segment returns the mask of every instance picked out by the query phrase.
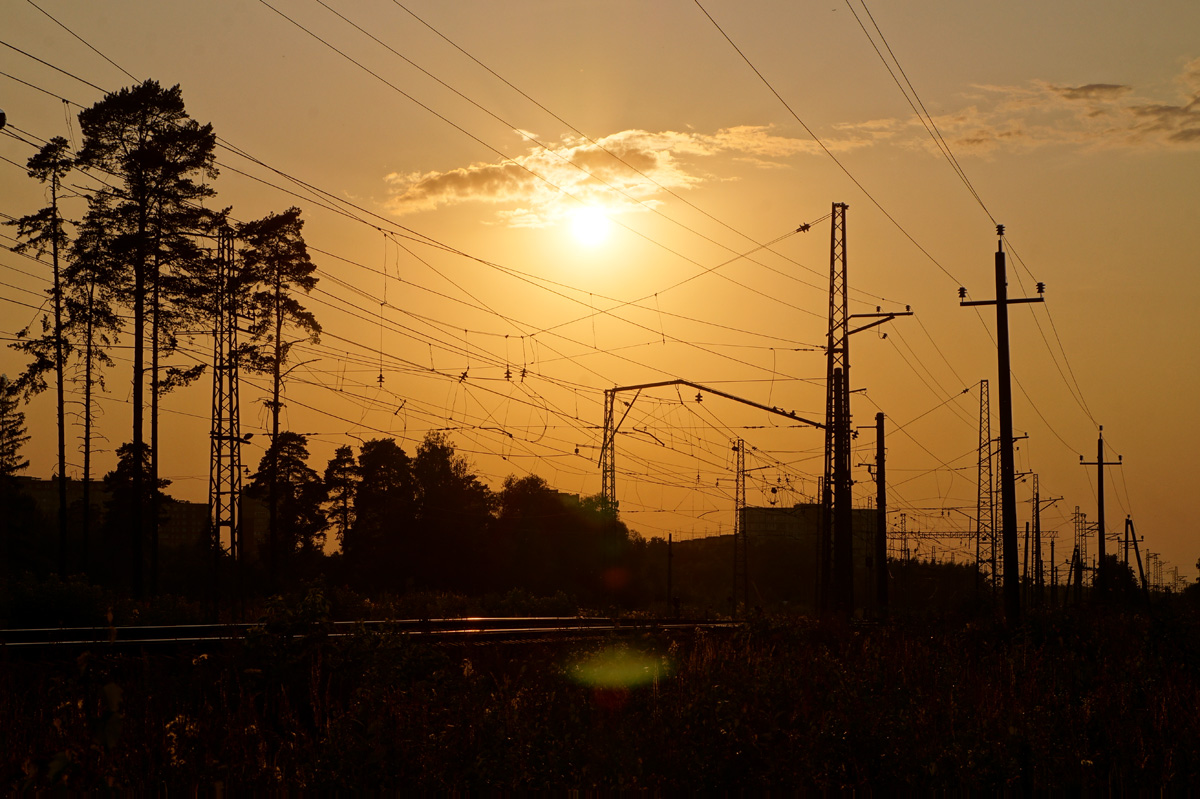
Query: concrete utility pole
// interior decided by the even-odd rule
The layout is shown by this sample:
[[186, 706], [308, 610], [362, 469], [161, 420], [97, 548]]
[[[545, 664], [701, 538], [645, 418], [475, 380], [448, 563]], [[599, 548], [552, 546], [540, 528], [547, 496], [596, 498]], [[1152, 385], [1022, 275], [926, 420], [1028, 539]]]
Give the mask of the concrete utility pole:
[[739, 586], [741, 590], [743, 610], [749, 615], [749, 586], [747, 529], [745, 522], [746, 496], [745, 441], [739, 438], [735, 440], [733, 447], [735, 455], [735, 506], [733, 576], [732, 605], [732, 618], [736, 619], [739, 599]]
[[1100, 425], [1097, 446], [1097, 460], [1093, 462], [1085, 462], [1081, 454], [1080, 459], [1080, 465], [1093, 465], [1097, 467], [1097, 499], [1098, 503], [1097, 530], [1098, 551], [1097, 570], [1095, 582], [1097, 596], [1102, 597], [1107, 595], [1109, 587], [1109, 576], [1105, 562], [1106, 546], [1105, 537], [1106, 533], [1105, 522], [1105, 495], [1104, 466], [1121, 466], [1121, 455], [1115, 463], [1104, 461], [1103, 426]]
[[885, 613], [888, 606], [887, 535], [887, 499], [886, 480], [885, 415], [880, 411], [876, 416], [876, 444], [877, 519], [876, 542], [874, 555], [877, 584], [876, 589], [878, 608]]
[[1143, 591], [1148, 597], [1148, 585], [1146, 575], [1144, 570], [1139, 548], [1137, 534], [1131, 516], [1127, 516], [1126, 521], [1126, 527], [1127, 533], [1133, 544], [1140, 579]]
[[1012, 412], [1010, 351], [1009, 342], [1008, 304], [1043, 302], [1044, 283], [1037, 283], [1039, 297], [1009, 299], [1007, 291], [1006, 258], [1003, 247], [1004, 225], [997, 225], [998, 247], [995, 257], [996, 300], [990, 301], [966, 301], [966, 288], [959, 288], [960, 306], [995, 305], [997, 314], [998, 386], [999, 414], [1000, 418], [1001, 518], [1003, 557], [1003, 587], [1005, 615], [1010, 624], [1019, 622], [1020, 614], [1019, 555], [1015, 487], [1015, 463]]

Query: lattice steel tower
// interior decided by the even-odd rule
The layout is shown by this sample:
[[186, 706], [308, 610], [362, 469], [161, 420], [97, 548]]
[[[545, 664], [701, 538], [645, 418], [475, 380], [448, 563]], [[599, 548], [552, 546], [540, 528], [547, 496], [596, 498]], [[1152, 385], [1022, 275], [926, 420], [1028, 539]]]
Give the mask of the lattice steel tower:
[[991, 418], [990, 409], [989, 382], [985, 379], [980, 381], [979, 439], [978, 460], [976, 563], [977, 575], [983, 575], [983, 564], [987, 564], [987, 577], [993, 591], [996, 587], [997, 571], [997, 557], [995, 515], [995, 484], [993, 468], [994, 451], [990, 423]]
[[[241, 560], [242, 552], [238, 506], [241, 485], [240, 424], [238, 393], [237, 342], [237, 286], [234, 241], [232, 230], [225, 228], [219, 232], [217, 262], [217, 299], [214, 332], [213, 387], [209, 497], [210, 523], [214, 555], [218, 560], [223, 552], [227, 552], [237, 561]], [[228, 541], [228, 549], [222, 542], [223, 538]]]
[[603, 432], [600, 461], [602, 485], [601, 492], [603, 512], [615, 519], [617, 515], [617, 506], [615, 482], [615, 437], [614, 412], [616, 389], [607, 389], [605, 393]]
[[820, 563], [821, 603], [825, 609], [850, 610], [853, 604], [853, 579], [851, 513], [849, 380], [849, 352], [846, 217], [847, 203], [832, 203], [829, 307], [827, 346], [827, 401], [825, 427], [825, 453], [822, 504], [821, 559]]

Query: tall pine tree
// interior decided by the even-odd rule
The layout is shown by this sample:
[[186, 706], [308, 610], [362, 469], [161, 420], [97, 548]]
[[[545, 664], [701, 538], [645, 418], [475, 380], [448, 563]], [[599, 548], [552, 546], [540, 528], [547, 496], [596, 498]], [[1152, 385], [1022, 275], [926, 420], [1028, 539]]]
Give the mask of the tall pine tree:
[[60, 253], [66, 249], [68, 239], [59, 205], [61, 180], [74, 168], [68, 142], [62, 137], [54, 137], [27, 161], [28, 175], [49, 187], [50, 204], [41, 210], [10, 223], [18, 227], [18, 244], [14, 249], [19, 252], [33, 251], [51, 256], [52, 280], [52, 317], [43, 317], [41, 337], [28, 339], [28, 329], [22, 331], [14, 347], [31, 355], [33, 359], [19, 381], [27, 397], [46, 388], [44, 373], [52, 369], [55, 375], [57, 411], [58, 505], [58, 569], [60, 577], [65, 577], [68, 569], [67, 514], [66, 433], [64, 371], [69, 348], [65, 335], [65, 307]]
[[[203, 180], [216, 178], [214, 154], [215, 140], [211, 125], [201, 125], [187, 115], [179, 86], [164, 88], [153, 79], [111, 94], [78, 115], [83, 141], [76, 161], [80, 167], [107, 173], [109, 182], [89, 199], [89, 215], [102, 213], [108, 222], [109, 252], [130, 278], [124, 300], [133, 312], [132, 451], [141, 452], [145, 439], [144, 422], [146, 369], [145, 347], [148, 340], [156, 347], [159, 339], [154, 323], [158, 306], [164, 242], [182, 232], [199, 202], [215, 193]], [[145, 523], [148, 514], [139, 506], [132, 509], [132, 590], [137, 597], [145, 594]], [[143, 476], [140, 458], [135, 460], [131, 495], [139, 500], [147, 496], [143, 483], [156, 484], [150, 465]], [[148, 337], [147, 322], [155, 336]], [[156, 462], [152, 452], [148, 463]]]
[[[293, 207], [284, 212], [239, 225], [238, 235], [245, 245], [242, 251], [243, 279], [250, 288], [242, 311], [249, 320], [250, 341], [242, 355], [242, 363], [249, 371], [269, 375], [271, 379], [271, 398], [265, 402], [271, 415], [271, 452], [281, 453], [275, 444], [279, 438], [283, 388], [290, 352], [295, 344], [305, 340], [317, 342], [321, 329], [316, 317], [302, 305], [296, 295], [300, 292], [306, 293], [316, 286], [315, 265], [311, 260], [302, 234], [303, 222], [298, 208]], [[278, 479], [265, 481], [268, 488], [268, 576], [273, 589], [278, 583], [278, 565], [272, 557], [280, 551]], [[277, 468], [278, 464], [266, 464], [267, 469]]]

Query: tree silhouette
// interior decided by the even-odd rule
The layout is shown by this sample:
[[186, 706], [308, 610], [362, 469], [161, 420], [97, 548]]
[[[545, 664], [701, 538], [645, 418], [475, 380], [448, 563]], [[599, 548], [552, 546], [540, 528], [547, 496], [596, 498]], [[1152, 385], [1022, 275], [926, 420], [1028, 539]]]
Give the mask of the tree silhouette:
[[51, 255], [52, 277], [52, 322], [44, 315], [42, 321], [42, 337], [28, 340], [28, 328], [21, 331], [13, 347], [34, 357], [20, 380], [28, 396], [46, 388], [44, 373], [53, 368], [56, 383], [57, 421], [58, 493], [59, 497], [58, 520], [59, 544], [58, 563], [59, 575], [65, 577], [67, 570], [67, 477], [66, 473], [64, 368], [69, 349], [64, 332], [64, 296], [60, 252], [66, 248], [68, 240], [59, 206], [59, 191], [61, 180], [74, 168], [68, 142], [62, 137], [54, 137], [26, 162], [29, 176], [49, 186], [50, 204], [36, 212], [9, 223], [18, 227], [16, 252], [32, 251]]
[[92, 518], [91, 495], [91, 461], [95, 413], [94, 392], [96, 388], [104, 389], [104, 368], [114, 365], [107, 351], [115, 342], [123, 321], [116, 311], [121, 273], [109, 250], [110, 239], [103, 221], [106, 217], [102, 205], [93, 204], [93, 211], [80, 226], [71, 247], [71, 255], [64, 273], [67, 290], [66, 302], [71, 336], [77, 343], [83, 368], [83, 392], [82, 537], [81, 548], [84, 564], [91, 563], [91, 538]]
[[29, 439], [26, 430], [24, 413], [19, 409], [18, 388], [4, 375], [0, 375], [0, 480], [9, 485], [17, 473], [27, 468], [29, 464], [28, 460], [21, 457], [21, 449]]
[[402, 586], [415, 575], [410, 538], [412, 534], [416, 503], [416, 497], [410, 459], [392, 438], [366, 441], [361, 447], [358, 462], [359, 481], [354, 502], [355, 519], [351, 528], [344, 533], [343, 550], [348, 569], [365, 585], [377, 588]]
[[1, 568], [10, 573], [15, 572], [19, 563], [23, 568], [40, 567], [41, 555], [34, 532], [44, 526], [38, 521], [38, 515], [32, 499], [19, 490], [16, 475], [27, 468], [30, 462], [21, 455], [22, 446], [30, 440], [26, 431], [24, 414], [20, 409], [20, 390], [6, 375], [0, 374], [0, 558], [4, 559]]
[[335, 531], [337, 542], [344, 548], [345, 536], [355, 523], [355, 499], [357, 488], [361, 478], [352, 447], [348, 446], [340, 446], [335, 451], [334, 455], [327, 464], [324, 474], [324, 481], [329, 497], [329, 505], [326, 511], [326, 518]]
[[151, 480], [150, 452], [147, 444], [129, 442], [120, 446], [117, 451], [118, 462], [115, 469], [104, 476], [103, 483], [109, 494], [103, 527], [104, 550], [107, 554], [106, 563], [109, 579], [115, 583], [135, 588], [139, 573], [145, 570], [146, 549], [139, 546], [134, 521], [142, 515], [143, 509], [161, 507], [162, 501], [155, 501], [155, 495], [161, 500], [167, 498], [161, 491], [171, 484], [169, 480]]
[[[309, 292], [316, 285], [315, 266], [309, 257], [302, 233], [303, 224], [298, 208], [293, 207], [282, 213], [238, 225], [238, 235], [246, 244], [242, 251], [243, 281], [250, 289], [242, 311], [249, 320], [250, 341], [240, 354], [248, 371], [271, 375], [271, 398], [266, 403], [271, 415], [271, 438], [273, 445], [280, 434], [281, 399], [285, 374], [284, 367], [294, 344], [304, 339], [317, 342], [321, 328], [314, 315], [305, 308], [295, 296], [297, 292]], [[267, 496], [269, 553], [278, 552], [279, 524], [279, 497], [272, 493]], [[277, 577], [276, 564], [268, 559], [269, 578], [273, 585]], [[298, 330], [305, 334], [302, 338], [288, 340]], [[279, 481], [271, 480], [267, 485], [272, 491]]]
[[[132, 446], [139, 452], [144, 442], [145, 360], [147, 301], [153, 310], [159, 307], [163, 244], [181, 232], [181, 220], [188, 218], [191, 208], [215, 192], [201, 181], [217, 177], [214, 156], [215, 137], [210, 125], [201, 126], [187, 115], [179, 85], [166, 90], [155, 81], [151, 80], [110, 94], [78, 115], [83, 142], [76, 160], [80, 167], [107, 173], [107, 182], [89, 198], [89, 216], [107, 232], [110, 253], [130, 277], [123, 299], [133, 310]], [[144, 595], [143, 553], [145, 549], [142, 508], [131, 508], [133, 584], [134, 595]], [[158, 347], [158, 326], [152, 324], [153, 346]], [[146, 475], [135, 469], [133, 479], [140, 482]]]
[[273, 496], [277, 504], [279, 534], [274, 540], [268, 539], [267, 546], [275, 551], [268, 551], [268, 562], [283, 566], [295, 565], [298, 561], [311, 560], [322, 553], [328, 523], [321, 509], [327, 498], [327, 489], [317, 472], [306, 464], [309, 457], [306, 436], [285, 430], [279, 434], [263, 456], [248, 488], [250, 495], [262, 499]]
[[494, 546], [501, 549], [494, 557], [514, 585], [543, 595], [564, 589], [587, 601], [623, 599], [634, 571], [632, 561], [635, 554], [629, 531], [622, 522], [613, 523], [598, 497], [581, 498], [556, 492], [539, 476], [531, 475], [521, 478], [507, 477], [499, 496]]
[[469, 462], [457, 453], [444, 433], [430, 432], [420, 444], [412, 466], [416, 494], [415, 535], [412, 542], [416, 561], [428, 564], [423, 571], [424, 582], [430, 587], [465, 589], [477, 588], [483, 575], [479, 547], [490, 529], [495, 498], [491, 491], [472, 474]]

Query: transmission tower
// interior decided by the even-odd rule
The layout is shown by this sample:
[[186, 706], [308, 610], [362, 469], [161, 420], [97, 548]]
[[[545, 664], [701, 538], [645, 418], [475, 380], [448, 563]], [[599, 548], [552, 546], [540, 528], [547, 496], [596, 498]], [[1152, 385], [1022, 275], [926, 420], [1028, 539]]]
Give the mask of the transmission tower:
[[600, 460], [602, 486], [601, 493], [603, 512], [615, 519], [617, 515], [617, 506], [615, 488], [615, 440], [614, 411], [615, 397], [617, 389], [610, 389], [605, 391], [604, 420], [603, 435]]
[[[222, 553], [227, 551], [236, 563], [243, 557], [238, 504], [241, 483], [240, 426], [238, 395], [237, 340], [237, 287], [233, 233], [226, 227], [219, 233], [217, 260], [217, 302], [214, 331], [213, 387], [209, 497], [211, 531], [215, 562], [219, 563]], [[228, 542], [228, 549], [221, 543], [224, 537]]]
[[847, 278], [846, 203], [832, 204], [828, 330], [827, 335], [827, 386], [820, 572], [822, 605], [826, 609], [849, 610], [853, 601], [850, 460], [849, 367], [849, 343], [847, 303]]
[[[850, 453], [851, 431], [849, 365], [849, 341], [852, 334], [878, 326], [899, 316], [913, 315], [908, 308], [903, 312], [885, 312], [849, 314], [847, 307], [848, 294], [846, 204], [834, 202], [832, 206], [831, 225], [829, 307], [827, 341], [827, 393], [819, 575], [821, 607], [826, 610], [849, 611], [854, 604], [854, 585]], [[875, 320], [852, 330], [849, 326], [851, 319], [867, 318]]]
[[1077, 505], [1072, 517], [1074, 526], [1075, 541], [1074, 588], [1076, 602], [1082, 601], [1083, 574], [1084, 565], [1087, 561], [1087, 529], [1086, 516]]
[[987, 562], [987, 578], [994, 592], [996, 585], [996, 548], [993, 459], [989, 384], [984, 378], [980, 383], [979, 437], [978, 466], [976, 558], [977, 580], [982, 573], [982, 563]]

